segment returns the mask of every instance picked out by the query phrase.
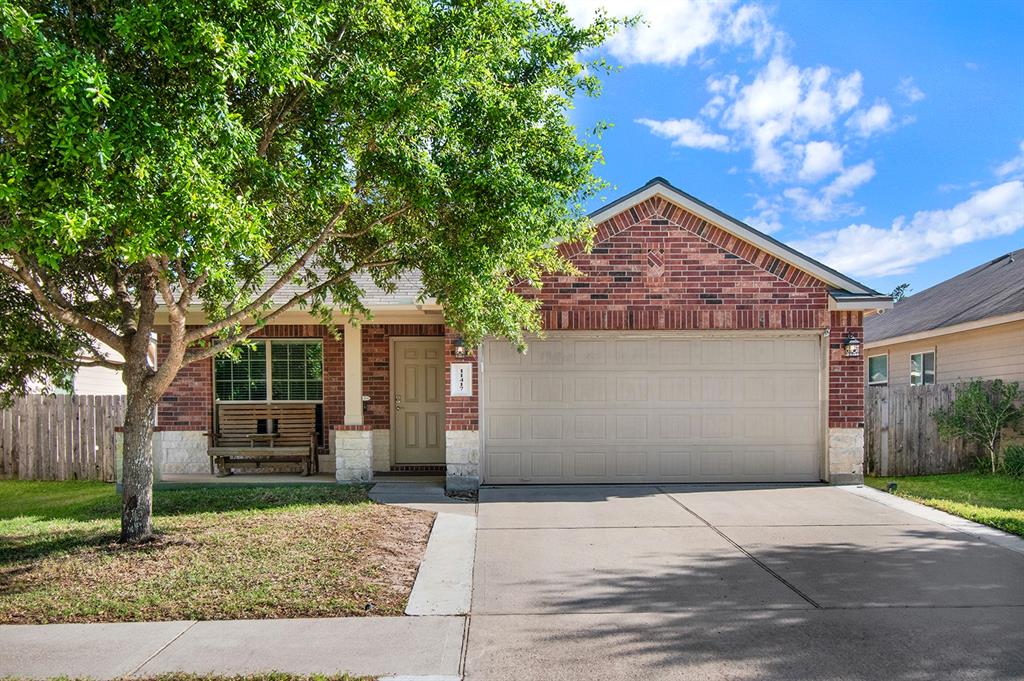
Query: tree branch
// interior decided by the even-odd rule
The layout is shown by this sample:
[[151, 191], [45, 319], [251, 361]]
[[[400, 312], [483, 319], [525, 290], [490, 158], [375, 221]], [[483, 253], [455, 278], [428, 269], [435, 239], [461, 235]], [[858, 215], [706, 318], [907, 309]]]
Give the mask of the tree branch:
[[185, 353], [182, 364], [184, 365], [212, 357], [240, 341], [244, 340], [273, 321], [282, 314], [307, 298], [316, 295], [331, 285], [350, 275], [358, 268], [379, 268], [398, 263], [398, 260], [384, 260], [351, 267], [333, 277], [327, 279], [316, 286], [302, 293], [297, 294], [285, 303], [260, 320], [260, 324], [254, 324], [231, 336], [215, 343], [208, 347], [194, 350]]
[[219, 321], [186, 333], [185, 339], [187, 345], [235, 325], [257, 310], [265, 306], [280, 289], [296, 275], [305, 266], [309, 259], [327, 240], [334, 228], [344, 215], [350, 204], [346, 203], [336, 211], [318, 236], [295, 262], [277, 280], [274, 284], [248, 305]]
[[[9, 253], [17, 267], [11, 267], [0, 260], [0, 270], [12, 276], [27, 287], [39, 306], [60, 322], [84, 332], [124, 355], [124, 339], [104, 325], [73, 309], [74, 307], [54, 285], [40, 272], [33, 270], [18, 253]], [[37, 275], [41, 281], [36, 281]]]

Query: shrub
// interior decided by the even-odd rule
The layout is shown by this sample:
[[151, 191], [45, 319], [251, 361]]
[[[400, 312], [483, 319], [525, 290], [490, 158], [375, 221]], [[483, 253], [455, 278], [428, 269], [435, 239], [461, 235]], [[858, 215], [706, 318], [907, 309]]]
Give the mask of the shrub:
[[980, 444], [986, 453], [991, 472], [996, 472], [999, 440], [1003, 429], [1014, 426], [1021, 418], [1023, 412], [1017, 405], [1020, 395], [1019, 383], [1005, 383], [998, 379], [990, 382], [974, 380], [965, 388], [959, 391], [950, 405], [933, 413], [938, 426], [939, 435], [944, 439], [960, 438]]
[[1006, 446], [1003, 451], [1003, 470], [1008, 474], [1017, 477], [1024, 478], [1024, 445], [1018, 444]]

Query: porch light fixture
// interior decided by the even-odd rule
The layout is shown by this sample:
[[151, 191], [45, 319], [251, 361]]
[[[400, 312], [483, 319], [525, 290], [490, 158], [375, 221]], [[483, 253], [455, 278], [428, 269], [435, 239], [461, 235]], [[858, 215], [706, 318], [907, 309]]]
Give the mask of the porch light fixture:
[[852, 331], [847, 337], [843, 345], [846, 357], [859, 357], [861, 354], [861, 348], [862, 342], [853, 335]]
[[463, 338], [458, 337], [453, 341], [454, 351], [454, 356], [458, 359], [463, 359], [467, 357], [467, 350], [465, 342]]

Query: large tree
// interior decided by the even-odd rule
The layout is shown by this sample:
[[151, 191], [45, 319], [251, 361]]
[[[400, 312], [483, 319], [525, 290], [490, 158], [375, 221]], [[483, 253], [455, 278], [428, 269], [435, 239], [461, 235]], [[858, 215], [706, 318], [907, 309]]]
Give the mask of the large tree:
[[[92, 364], [119, 369], [128, 390], [124, 438], [122, 541], [140, 541], [150, 536], [153, 419], [157, 403], [182, 367], [230, 349], [289, 309], [302, 306], [329, 323], [332, 309], [363, 315], [353, 273], [366, 272], [385, 289], [403, 270], [420, 269], [427, 292], [444, 305], [447, 321], [473, 340], [495, 333], [515, 339], [538, 326], [535, 308], [511, 292], [510, 282], [569, 267], [550, 246], [560, 240], [587, 239], [589, 227], [580, 205], [600, 187], [592, 172], [600, 149], [578, 135], [566, 116], [575, 96], [596, 94], [603, 63], [581, 61], [617, 24], [599, 15], [590, 26], [575, 26], [557, 3], [511, 0], [85, 0], [74, 2], [0, 0], [0, 394], [15, 395], [31, 380], [66, 381], [69, 368]], [[148, 360], [148, 348], [163, 314], [170, 348], [157, 367]], [[272, 303], [276, 295], [298, 284], [298, 292], [282, 305]], [[201, 306], [201, 324], [189, 313]]]

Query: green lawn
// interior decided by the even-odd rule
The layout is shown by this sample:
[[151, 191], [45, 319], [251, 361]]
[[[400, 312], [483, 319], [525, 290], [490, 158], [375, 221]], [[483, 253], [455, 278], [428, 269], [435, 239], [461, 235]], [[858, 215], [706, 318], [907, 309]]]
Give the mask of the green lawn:
[[963, 473], [959, 474], [889, 478], [865, 478], [866, 484], [884, 490], [889, 482], [896, 482], [898, 495], [956, 515], [1024, 537], [1024, 479], [998, 474]]
[[328, 485], [236, 486], [157, 489], [154, 494], [154, 540], [136, 547], [117, 544], [120, 504], [112, 485], [92, 482], [42, 482], [0, 481], [0, 623], [25, 623], [385, 615], [402, 614], [426, 544], [434, 514], [370, 502], [364, 488]]

